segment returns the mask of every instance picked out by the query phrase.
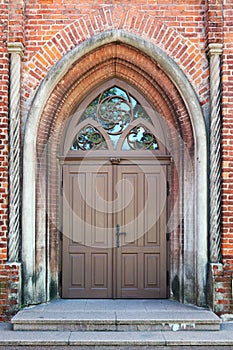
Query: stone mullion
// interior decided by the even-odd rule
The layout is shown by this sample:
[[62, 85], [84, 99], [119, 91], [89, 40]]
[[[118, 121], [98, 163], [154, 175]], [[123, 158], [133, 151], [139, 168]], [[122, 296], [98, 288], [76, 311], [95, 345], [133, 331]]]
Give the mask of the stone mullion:
[[214, 44], [209, 44], [210, 72], [210, 106], [211, 110], [210, 129], [210, 263], [218, 263], [221, 259], [221, 128], [222, 124], [221, 117], [221, 66], [222, 44], [212, 43]]
[[9, 223], [8, 246], [8, 262], [15, 262], [19, 260], [20, 232], [20, 101], [21, 59], [23, 51], [23, 45], [20, 43], [8, 43], [8, 49], [10, 56], [10, 70], [9, 74], [10, 78], [9, 97]]

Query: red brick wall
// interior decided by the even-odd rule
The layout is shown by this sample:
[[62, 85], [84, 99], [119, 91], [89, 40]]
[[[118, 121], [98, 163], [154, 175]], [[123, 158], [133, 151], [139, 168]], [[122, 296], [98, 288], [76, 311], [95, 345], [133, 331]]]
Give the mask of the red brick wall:
[[25, 24], [26, 44], [24, 74], [24, 93], [25, 109], [33, 96], [33, 92], [50, 68], [66, 53], [77, 45], [92, 36], [101, 32], [117, 28], [129, 31], [155, 43], [168, 53], [181, 67], [193, 83], [200, 95], [201, 102], [205, 104], [208, 97], [207, 77], [208, 73], [205, 52], [205, 1], [186, 2], [182, 1], [151, 1], [147, 3], [143, 1], [121, 1], [113, 5], [103, 5], [98, 1], [81, 2], [75, 1], [62, 1], [63, 6], [59, 1], [43, 1], [28, 2], [25, 10], [26, 18]]
[[207, 43], [222, 43], [223, 37], [223, 1], [221, 0], [207, 0], [206, 3], [206, 35]]
[[222, 178], [223, 198], [222, 221], [222, 245], [223, 263], [224, 267], [222, 275], [225, 291], [223, 300], [219, 300], [219, 304], [224, 306], [224, 312], [229, 312], [233, 310], [232, 291], [231, 281], [233, 277], [233, 14], [232, 1], [226, 0], [224, 3], [224, 23], [223, 27], [224, 35], [224, 52], [222, 60], [223, 66], [222, 72], [223, 88], [222, 108], [223, 122], [223, 130], [222, 134], [223, 140], [223, 169]]
[[26, 4], [26, 0], [8, 0], [9, 4], [9, 25], [8, 40], [12, 42], [14, 42], [19, 41], [23, 43], [24, 42], [25, 34], [26, 34], [24, 30], [24, 13]]
[[0, 266], [0, 321], [8, 321], [11, 317], [13, 315], [17, 312], [21, 304], [19, 289], [20, 291], [20, 281], [21, 277], [20, 270], [20, 264], [15, 263], [11, 264], [11, 263], [8, 264], [4, 262]]

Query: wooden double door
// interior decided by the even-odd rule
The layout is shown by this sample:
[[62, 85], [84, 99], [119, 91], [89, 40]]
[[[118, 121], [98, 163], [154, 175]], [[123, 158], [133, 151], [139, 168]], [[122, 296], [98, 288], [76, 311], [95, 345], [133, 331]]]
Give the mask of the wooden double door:
[[157, 165], [150, 161], [142, 163], [129, 161], [123, 161], [118, 164], [117, 160], [112, 162], [108, 161], [104, 164], [85, 161], [80, 163], [63, 165], [63, 243], [62, 266], [62, 298], [166, 298], [166, 192], [166, 166]]

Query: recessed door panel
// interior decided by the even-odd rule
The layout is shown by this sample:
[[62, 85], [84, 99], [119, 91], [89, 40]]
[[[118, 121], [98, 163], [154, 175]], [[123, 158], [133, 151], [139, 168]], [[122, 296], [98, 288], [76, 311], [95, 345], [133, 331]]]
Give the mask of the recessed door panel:
[[144, 287], [147, 289], [152, 289], [157, 288], [159, 287], [160, 279], [160, 258], [159, 254], [151, 254], [146, 253], [145, 255], [144, 253], [144, 268], [145, 278]]
[[134, 254], [122, 254], [121, 257], [121, 269], [122, 277], [121, 284], [121, 288], [126, 290], [129, 289], [134, 289], [134, 290], [138, 288], [138, 273], [137, 275], [138, 267], [138, 255], [133, 253]]
[[[86, 219], [85, 215], [86, 211], [86, 204], [84, 199], [86, 196], [86, 192], [85, 194], [86, 189], [87, 173], [79, 173], [71, 175], [70, 180], [71, 184], [70, 197], [72, 199], [70, 215], [71, 217], [70, 231], [71, 230], [70, 234], [72, 234], [72, 240], [74, 244], [77, 243], [84, 245], [85, 244], [86, 228]], [[82, 194], [80, 189], [84, 189]], [[75, 197], [71, 195], [75, 193]]]
[[97, 288], [107, 289], [108, 287], [108, 254], [106, 253], [95, 253], [91, 254], [91, 266], [92, 280], [92, 284], [91, 288], [93, 289]]
[[72, 254], [70, 255], [71, 275], [71, 284], [75, 286], [78, 288], [84, 289], [85, 287], [85, 254]]

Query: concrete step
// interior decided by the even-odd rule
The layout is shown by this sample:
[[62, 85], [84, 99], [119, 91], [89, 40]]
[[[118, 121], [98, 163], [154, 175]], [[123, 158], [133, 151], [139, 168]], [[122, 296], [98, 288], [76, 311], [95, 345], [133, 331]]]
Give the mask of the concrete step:
[[41, 350], [47, 350], [54, 349], [65, 350], [84, 349], [89, 350], [93, 349], [98, 350], [111, 350], [115, 349], [119, 350], [128, 349], [153, 349], [176, 350], [195, 350], [205, 349], [218, 350], [222, 349], [229, 350], [233, 350], [233, 323], [222, 323], [220, 331], [165, 331], [130, 332], [88, 331], [71, 332], [65, 331], [61, 332], [55, 331], [13, 331], [10, 324], [0, 325], [0, 350], [26, 349]]
[[94, 311], [90, 312], [76, 311], [65, 311], [47, 312], [43, 310], [35, 312], [36, 308], [29, 308], [19, 312], [11, 321], [14, 330], [49, 331], [111, 331], [130, 332], [140, 331], [144, 332], [149, 331], [207, 331], [216, 331], [220, 329], [220, 319], [212, 311], [201, 309], [183, 312], [179, 311], [174, 312], [166, 310], [152, 311]]

